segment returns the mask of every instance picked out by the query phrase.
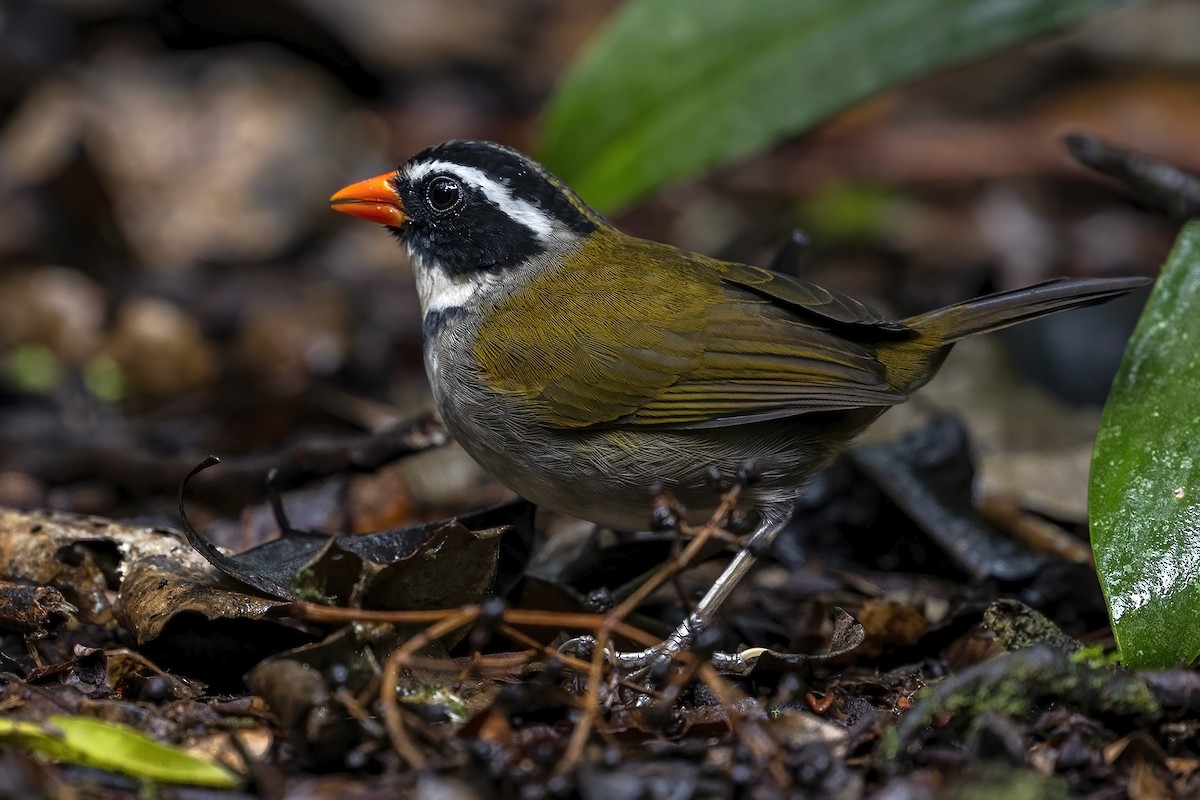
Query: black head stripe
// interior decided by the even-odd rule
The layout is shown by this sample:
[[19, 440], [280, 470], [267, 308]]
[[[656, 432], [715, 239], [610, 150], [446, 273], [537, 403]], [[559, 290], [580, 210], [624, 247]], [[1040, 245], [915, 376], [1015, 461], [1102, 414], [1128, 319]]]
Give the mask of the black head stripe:
[[[544, 245], [527, 226], [515, 223], [500, 209], [486, 200], [477, 189], [466, 185], [468, 214], [449, 214], [443, 218], [428, 220], [414, 218], [407, 228], [393, 230], [420, 258], [439, 264], [450, 275], [462, 275], [478, 270], [490, 271], [502, 269], [523, 263], [545, 251]], [[414, 195], [412, 203], [418, 202]]]
[[590, 233], [603, 223], [603, 218], [588, 206], [568, 187], [535, 162], [515, 150], [492, 142], [464, 140], [455, 140], [429, 148], [410, 159], [415, 163], [437, 160], [477, 168], [506, 185], [514, 198], [524, 200], [545, 211], [573, 231], [582, 235]]

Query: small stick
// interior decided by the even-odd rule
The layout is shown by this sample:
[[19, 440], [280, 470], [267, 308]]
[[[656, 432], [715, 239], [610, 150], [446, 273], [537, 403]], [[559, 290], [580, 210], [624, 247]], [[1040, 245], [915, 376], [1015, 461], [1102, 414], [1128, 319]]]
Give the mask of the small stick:
[[692, 560], [719, 529], [736, 504], [741, 487], [735, 484], [722, 498], [721, 502], [708, 521], [675, 559], [666, 562], [645, 582], [621, 603], [609, 612], [596, 630], [594, 650], [588, 675], [588, 689], [581, 718], [573, 731], [564, 756], [556, 771], [561, 774], [568, 772], [582, 757], [585, 744], [599, 714], [599, 688], [604, 660], [612, 633], [649, 595]]
[[478, 618], [480, 609], [476, 606], [467, 608], [440, 620], [407, 641], [391, 653], [385, 663], [380, 688], [380, 701], [386, 727], [394, 749], [414, 770], [425, 767], [426, 759], [404, 729], [403, 721], [396, 695], [401, 664], [409, 658], [418, 650], [438, 638]]
[[1165, 209], [1175, 218], [1186, 219], [1200, 215], [1200, 175], [1164, 161], [1107, 143], [1089, 134], [1078, 132], [1065, 136], [1065, 145], [1070, 154], [1082, 164], [1100, 173], [1114, 178], [1122, 183], [1134, 194]]

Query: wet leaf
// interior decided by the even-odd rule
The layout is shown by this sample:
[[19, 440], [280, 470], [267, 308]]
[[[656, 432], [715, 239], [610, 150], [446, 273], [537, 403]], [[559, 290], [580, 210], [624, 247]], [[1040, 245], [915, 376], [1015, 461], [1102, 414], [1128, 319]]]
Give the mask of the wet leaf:
[[916, 0], [899, 4], [891, 0], [763, 0], [750, 4], [705, 0], [635, 0], [627, 4], [567, 77], [547, 114], [541, 158], [589, 202], [604, 210], [618, 207], [661, 186], [728, 159], [748, 153], [814, 123], [876, 91], [945, 64], [964, 60], [1127, 2], [1123, 0]]
[[55, 618], [62, 619], [69, 618], [77, 609], [66, 601], [58, 590], [50, 587], [0, 581], [0, 628], [25, 633], [39, 634], [44, 632], [48, 624]]
[[1041, 644], [1065, 652], [1076, 652], [1082, 648], [1080, 642], [1067, 635], [1051, 620], [1040, 612], [1016, 600], [1004, 599], [992, 602], [983, 613], [982, 626], [995, 634], [997, 644], [1009, 650], [1015, 650]]
[[288, 534], [234, 556], [227, 555], [195, 533], [189, 524], [187, 527], [189, 542], [210, 563], [225, 574], [265, 594], [281, 599], [295, 599], [304, 593], [300, 576], [312, 571], [314, 564], [327, 552], [333, 541], [331, 537], [297, 532]]
[[279, 599], [298, 599], [297, 584], [302, 574], [312, 573], [314, 564], [329, 550], [333, 541], [330, 536], [295, 530], [286, 531], [278, 538], [233, 556], [227, 555], [200, 535], [188, 520], [184, 500], [184, 495], [189, 481], [204, 470], [220, 462], [218, 458], [210, 456], [189, 473], [181, 487], [178, 508], [181, 522], [188, 542], [208, 562], [226, 575], [258, 591]]
[[159, 667], [142, 654], [127, 648], [117, 648], [106, 652], [79, 647], [76, 652], [76, 662], [92, 656], [104, 665], [107, 688], [116, 695], [123, 697], [138, 697], [150, 685], [155, 686], [155, 692], [177, 699], [194, 699], [204, 694], [204, 685], [170, 673]]
[[1192, 663], [1200, 654], [1200, 447], [1197, 443], [1197, 399], [1200, 395], [1200, 221], [1185, 226], [1162, 272], [1130, 343], [1103, 414], [1092, 463], [1089, 506], [1093, 552], [1123, 663], [1135, 667], [1168, 667]]
[[134, 636], [139, 644], [158, 638], [169, 623], [179, 615], [190, 614], [209, 621], [222, 619], [263, 620], [277, 610], [286, 607], [285, 603], [239, 591], [193, 552], [148, 556], [129, 563], [116, 608], [122, 623]]
[[908, 647], [916, 643], [929, 627], [929, 621], [913, 606], [884, 598], [867, 598], [858, 610], [857, 615], [864, 631], [865, 638], [876, 652], [883, 652], [889, 647]]
[[506, 528], [498, 527], [473, 532], [457, 520], [439, 524], [431, 531], [420, 530], [418, 536], [385, 538], [386, 534], [376, 534], [365, 537], [344, 537], [339, 543], [348, 548], [362, 543], [378, 552], [380, 542], [387, 549], [373, 558], [363, 557], [379, 567], [379, 571], [372, 575], [363, 598], [363, 608], [411, 609], [452, 607], [475, 601], [485, 594], [495, 574], [501, 536]]
[[[430, 608], [457, 605], [477, 600], [493, 582], [498, 562], [499, 536], [528, 517], [528, 504], [510, 503], [457, 518], [373, 533], [334, 536], [297, 530], [286, 530], [280, 537], [234, 556], [227, 555], [202, 537], [188, 522], [181, 493], [179, 511], [188, 541], [204, 559], [226, 575], [271, 597], [318, 602], [348, 602], [352, 591], [364, 577], [363, 608]], [[212, 456], [193, 471], [192, 475], [218, 462]]]
[[152, 782], [195, 785], [217, 788], [236, 788], [241, 782], [240, 778], [222, 767], [196, 758], [176, 748], [152, 740], [133, 729], [116, 723], [79, 717], [52, 715], [43, 724], [0, 718], [0, 743], [35, 751], [53, 760], [84, 765], [121, 773]]
[[114, 622], [109, 596], [109, 578], [105, 573], [103, 552], [115, 549], [122, 558], [136, 557], [141, 553], [178, 547], [181, 543], [159, 529], [127, 526], [103, 518], [55, 512], [32, 511], [28, 512], [0, 508], [0, 579], [51, 587], [59, 592], [64, 600], [76, 609], [81, 621], [108, 626]]
[[182, 553], [141, 558], [129, 563], [116, 610], [123, 626], [132, 634], [136, 642], [163, 667], [207, 683], [216, 691], [235, 691], [241, 688], [241, 674], [266, 656], [309, 642], [313, 636], [276, 618], [287, 603], [249, 593], [211, 567], [194, 550], [186, 549]]
[[[240, 673], [265, 655], [298, 645], [311, 638], [296, 629], [271, 620], [272, 613], [287, 604], [247, 593], [213, 567], [175, 531], [164, 528], [132, 526], [99, 517], [52, 512], [22, 512], [0, 508], [0, 577], [50, 585], [38, 595], [44, 604], [58, 594], [79, 611], [73, 613], [85, 621], [116, 628], [117, 619], [139, 645], [154, 642], [165, 665], [225, 686], [238, 682]], [[42, 610], [65, 612], [67, 607], [50, 605]], [[25, 613], [37, 619], [38, 610], [30, 606]]]
[[748, 674], [754, 674], [760, 672], [793, 671], [805, 664], [837, 658], [858, 648], [863, 642], [866, 636], [863, 626], [851, 615], [843, 609], [837, 607], [834, 611], [833, 629], [828, 644], [824, 649], [816, 653], [802, 654], [785, 653], [760, 647], [745, 649], [738, 654], [743, 662], [747, 665], [747, 669], [738, 671]]
[[[498, 569], [501, 565], [501, 536], [505, 541], [509, 561], [500, 577], [505, 584], [515, 583], [524, 567], [528, 540], [532, 530], [533, 507], [523, 499], [508, 502], [455, 518], [369, 534], [339, 536], [336, 541], [338, 550], [362, 559], [365, 577], [361, 598], [362, 608], [391, 609], [410, 609], [451, 607], [477, 601], [497, 582]], [[510, 589], [510, 584], [494, 587], [501, 593]]]

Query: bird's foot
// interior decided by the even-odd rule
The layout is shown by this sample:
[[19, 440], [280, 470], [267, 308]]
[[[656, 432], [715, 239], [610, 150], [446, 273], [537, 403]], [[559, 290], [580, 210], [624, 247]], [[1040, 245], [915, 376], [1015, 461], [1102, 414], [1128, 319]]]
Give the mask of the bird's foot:
[[[719, 609], [762, 552], [766, 550], [791, 516], [793, 506], [788, 502], [759, 509], [760, 518], [758, 526], [705, 595], [700, 600], [691, 614], [661, 643], [645, 650], [624, 652], [604, 648], [605, 661], [645, 684], [655, 686], [665, 684], [671, 666], [685, 650], [691, 651], [696, 658], [708, 661], [719, 671], [729, 674], [746, 674], [754, 668], [744, 653], [715, 653], [719, 640], [719, 630], [712, 624]], [[559, 649], [564, 652], [572, 652], [585, 659], [592, 659], [598, 644], [594, 636], [582, 636], [568, 641]]]
[[[635, 651], [622, 651], [605, 649], [604, 660], [633, 679], [651, 685], [661, 685], [666, 681], [667, 673], [680, 654], [692, 647], [702, 635], [705, 628], [702, 621], [694, 613], [678, 626], [664, 641], [653, 647]], [[597, 643], [595, 636], [585, 635], [568, 640], [559, 647], [560, 652], [569, 652], [583, 658], [591, 658]]]

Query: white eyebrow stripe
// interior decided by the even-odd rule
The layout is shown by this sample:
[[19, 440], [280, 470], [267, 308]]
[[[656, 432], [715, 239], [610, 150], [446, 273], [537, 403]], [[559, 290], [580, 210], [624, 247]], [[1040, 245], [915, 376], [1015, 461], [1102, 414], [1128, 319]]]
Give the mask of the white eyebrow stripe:
[[488, 175], [480, 169], [444, 161], [431, 161], [407, 167], [405, 171], [411, 182], [416, 183], [432, 173], [446, 173], [456, 176], [464, 182], [475, 186], [481, 190], [486, 198], [508, 216], [531, 230], [539, 240], [548, 241], [559, 226], [555, 219], [528, 201], [514, 197], [508, 188]]

